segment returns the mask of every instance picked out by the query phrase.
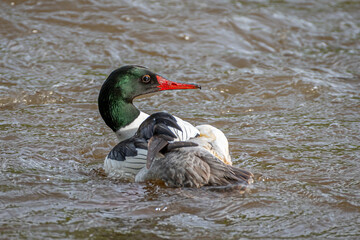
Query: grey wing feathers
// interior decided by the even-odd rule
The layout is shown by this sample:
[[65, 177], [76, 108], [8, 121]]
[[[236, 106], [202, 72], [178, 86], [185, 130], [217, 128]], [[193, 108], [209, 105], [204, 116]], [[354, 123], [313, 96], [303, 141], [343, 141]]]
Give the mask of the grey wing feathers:
[[189, 151], [185, 151], [182, 149], [174, 150], [166, 154], [164, 158], [155, 160], [152, 166], [149, 170], [149, 179], [160, 179], [164, 181], [167, 186], [172, 187], [200, 187], [204, 185], [209, 181], [210, 175], [210, 169], [208, 165], [200, 159], [193, 154], [189, 147]]
[[204, 186], [220, 186], [232, 184], [242, 184], [246, 185], [252, 182], [252, 174], [246, 171], [227, 165], [205, 150], [200, 147], [187, 147], [185, 148], [177, 149], [165, 154], [165, 158], [158, 159], [154, 162], [149, 172], [150, 179], [162, 179], [165, 183], [167, 185], [171, 187], [196, 187], [198, 188]]

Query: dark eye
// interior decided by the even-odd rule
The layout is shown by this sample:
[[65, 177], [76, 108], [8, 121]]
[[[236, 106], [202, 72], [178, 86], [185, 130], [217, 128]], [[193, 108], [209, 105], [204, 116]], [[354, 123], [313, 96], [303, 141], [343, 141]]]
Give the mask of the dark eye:
[[147, 83], [149, 83], [151, 79], [152, 78], [148, 75], [144, 75], [143, 77], [142, 75], [142, 82]]

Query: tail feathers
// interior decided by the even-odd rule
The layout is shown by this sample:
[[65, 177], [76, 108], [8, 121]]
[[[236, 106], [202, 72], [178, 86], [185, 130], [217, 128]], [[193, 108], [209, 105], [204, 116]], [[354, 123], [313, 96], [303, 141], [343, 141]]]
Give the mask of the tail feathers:
[[230, 166], [229, 166], [234, 173], [236, 177], [240, 179], [248, 184], [252, 184], [253, 182], [254, 175], [250, 172], [236, 167]]
[[217, 186], [235, 184], [243, 184], [247, 185], [253, 183], [253, 175], [249, 172], [233, 166], [228, 165], [224, 163], [220, 160], [211, 154], [207, 152], [201, 151], [198, 156], [200, 158], [210, 166], [211, 172], [211, 176], [207, 185], [213, 186]]

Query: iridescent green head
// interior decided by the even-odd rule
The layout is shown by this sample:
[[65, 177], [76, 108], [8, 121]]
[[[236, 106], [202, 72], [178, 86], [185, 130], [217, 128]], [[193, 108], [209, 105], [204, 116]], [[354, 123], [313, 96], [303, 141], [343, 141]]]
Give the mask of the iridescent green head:
[[135, 97], [146, 94], [165, 90], [184, 89], [193, 89], [200, 88], [200, 86], [193, 84], [186, 84], [170, 81], [150, 71], [146, 68], [140, 66], [131, 65], [127, 66], [124, 66], [112, 72], [108, 77], [102, 86], [98, 99], [98, 105], [100, 113], [106, 124], [114, 131], [126, 126], [136, 119], [140, 113], [140, 112], [132, 103]]

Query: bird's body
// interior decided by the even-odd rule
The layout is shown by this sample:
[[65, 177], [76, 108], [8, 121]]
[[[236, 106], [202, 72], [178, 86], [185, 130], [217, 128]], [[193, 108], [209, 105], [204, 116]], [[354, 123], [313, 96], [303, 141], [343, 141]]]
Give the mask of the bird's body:
[[191, 84], [183, 84], [170, 81], [139, 66], [124, 66], [111, 73], [101, 88], [99, 96], [99, 110], [106, 124], [114, 131], [121, 142], [113, 148], [106, 158], [104, 164], [105, 171], [108, 175], [119, 178], [129, 178], [139, 182], [150, 180], [162, 180], [170, 187], [200, 187], [206, 185], [226, 185], [235, 183], [248, 184], [252, 181], [252, 173], [231, 166], [231, 160], [228, 147], [228, 142], [224, 134], [218, 129], [209, 125], [202, 125], [195, 127], [189, 123], [167, 113], [157, 113], [150, 115], [142, 112], [135, 107], [132, 102], [135, 97], [149, 93], [166, 90], [181, 89], [190, 89], [201, 88], [197, 85]]

